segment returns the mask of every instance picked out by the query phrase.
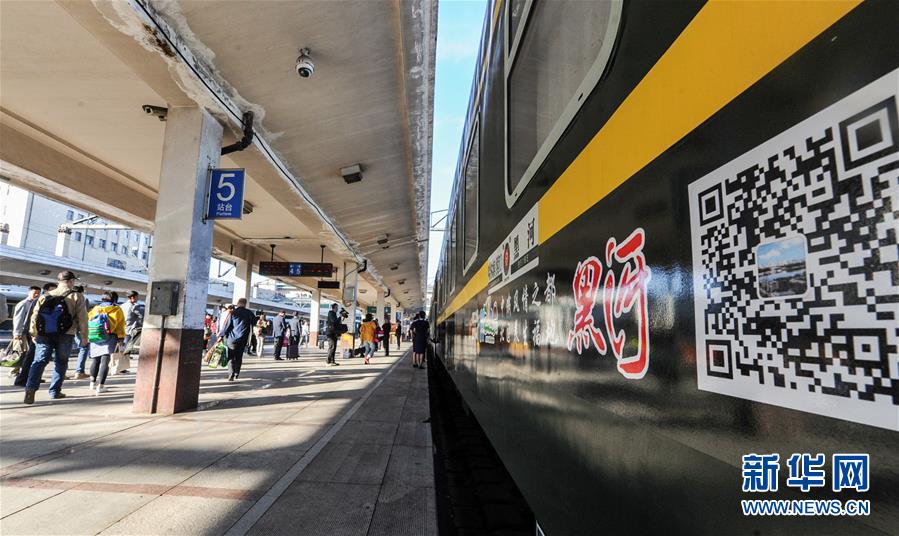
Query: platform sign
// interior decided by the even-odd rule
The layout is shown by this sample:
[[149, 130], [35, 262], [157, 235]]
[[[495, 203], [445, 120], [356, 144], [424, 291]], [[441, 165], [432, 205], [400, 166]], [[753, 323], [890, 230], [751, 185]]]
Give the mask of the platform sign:
[[331, 277], [333, 274], [333, 265], [329, 263], [289, 262], [260, 262], [260, 269], [259, 274], [263, 276], [304, 277]]
[[206, 219], [242, 219], [243, 201], [245, 174], [245, 169], [213, 169], [211, 175], [209, 198]]

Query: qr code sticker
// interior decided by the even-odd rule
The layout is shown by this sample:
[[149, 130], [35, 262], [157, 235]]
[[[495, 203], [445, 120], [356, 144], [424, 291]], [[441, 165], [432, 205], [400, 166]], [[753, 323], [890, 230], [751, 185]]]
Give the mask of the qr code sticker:
[[899, 199], [899, 117], [897, 113], [898, 69], [819, 112], [689, 185], [693, 264], [698, 388], [707, 391], [899, 431]]

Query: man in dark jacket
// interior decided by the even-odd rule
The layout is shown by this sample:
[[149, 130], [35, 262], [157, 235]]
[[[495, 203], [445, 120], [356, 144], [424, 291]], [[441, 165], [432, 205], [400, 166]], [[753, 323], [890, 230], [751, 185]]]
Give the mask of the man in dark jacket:
[[326, 335], [329, 347], [328, 346], [327, 364], [330, 366], [334, 366], [338, 365], [335, 357], [337, 346], [337, 340], [341, 333], [341, 323], [337, 314], [338, 306], [335, 302], [331, 307], [328, 313], [326, 325]]
[[389, 316], [385, 316], [383, 325], [382, 323], [383, 337], [383, 343], [385, 352], [385, 356], [389, 356], [390, 344], [390, 340], [392, 333], [392, 324]]
[[230, 372], [229, 382], [238, 378], [241, 369], [243, 353], [246, 347], [256, 319], [254, 313], [246, 308], [247, 302], [246, 298], [240, 298], [237, 303], [235, 308], [219, 329], [219, 341], [226, 345], [229, 359], [228, 363]]
[[280, 357], [283, 344], [283, 337], [286, 327], [286, 312], [282, 310], [278, 315], [273, 318], [271, 322], [272, 330], [272, 334], [274, 338], [274, 360], [284, 360]]

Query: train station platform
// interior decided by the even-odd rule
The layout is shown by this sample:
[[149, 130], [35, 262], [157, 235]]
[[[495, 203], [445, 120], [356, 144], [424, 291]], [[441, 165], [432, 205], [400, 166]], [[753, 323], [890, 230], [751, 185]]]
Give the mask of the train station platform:
[[110, 376], [107, 393], [92, 397], [86, 380], [65, 382], [65, 400], [50, 401], [42, 390], [33, 406], [22, 405], [22, 391], [5, 375], [0, 386], [0, 534], [241, 534], [368, 535], [437, 534], [427, 372], [412, 368], [408, 344], [388, 357], [380, 353], [367, 367], [360, 359], [338, 360], [341, 366], [327, 367], [323, 350], [303, 350], [299, 361], [274, 361], [269, 357], [246, 357], [240, 380], [228, 383], [226, 370], [203, 369], [198, 410], [167, 416], [132, 414], [134, 374]]

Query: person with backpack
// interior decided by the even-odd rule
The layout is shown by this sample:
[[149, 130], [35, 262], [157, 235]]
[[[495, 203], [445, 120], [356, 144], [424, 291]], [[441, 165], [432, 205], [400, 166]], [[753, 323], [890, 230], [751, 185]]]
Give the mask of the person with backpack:
[[90, 342], [90, 355], [92, 362], [90, 373], [90, 389], [98, 395], [106, 390], [105, 383], [109, 369], [110, 356], [122, 345], [126, 334], [124, 313], [111, 293], [107, 292], [102, 295], [100, 304], [92, 308], [88, 315], [88, 338]]
[[29, 331], [36, 345], [35, 359], [29, 371], [24, 401], [25, 404], [32, 404], [44, 370], [52, 358], [55, 364], [49, 388], [49, 395], [51, 399], [65, 398], [62, 387], [76, 333], [80, 335], [83, 345], [88, 345], [87, 314], [84, 304], [84, 296], [74, 290], [77, 277], [70, 271], [63, 271], [58, 274], [59, 287], [39, 298], [31, 317]]

